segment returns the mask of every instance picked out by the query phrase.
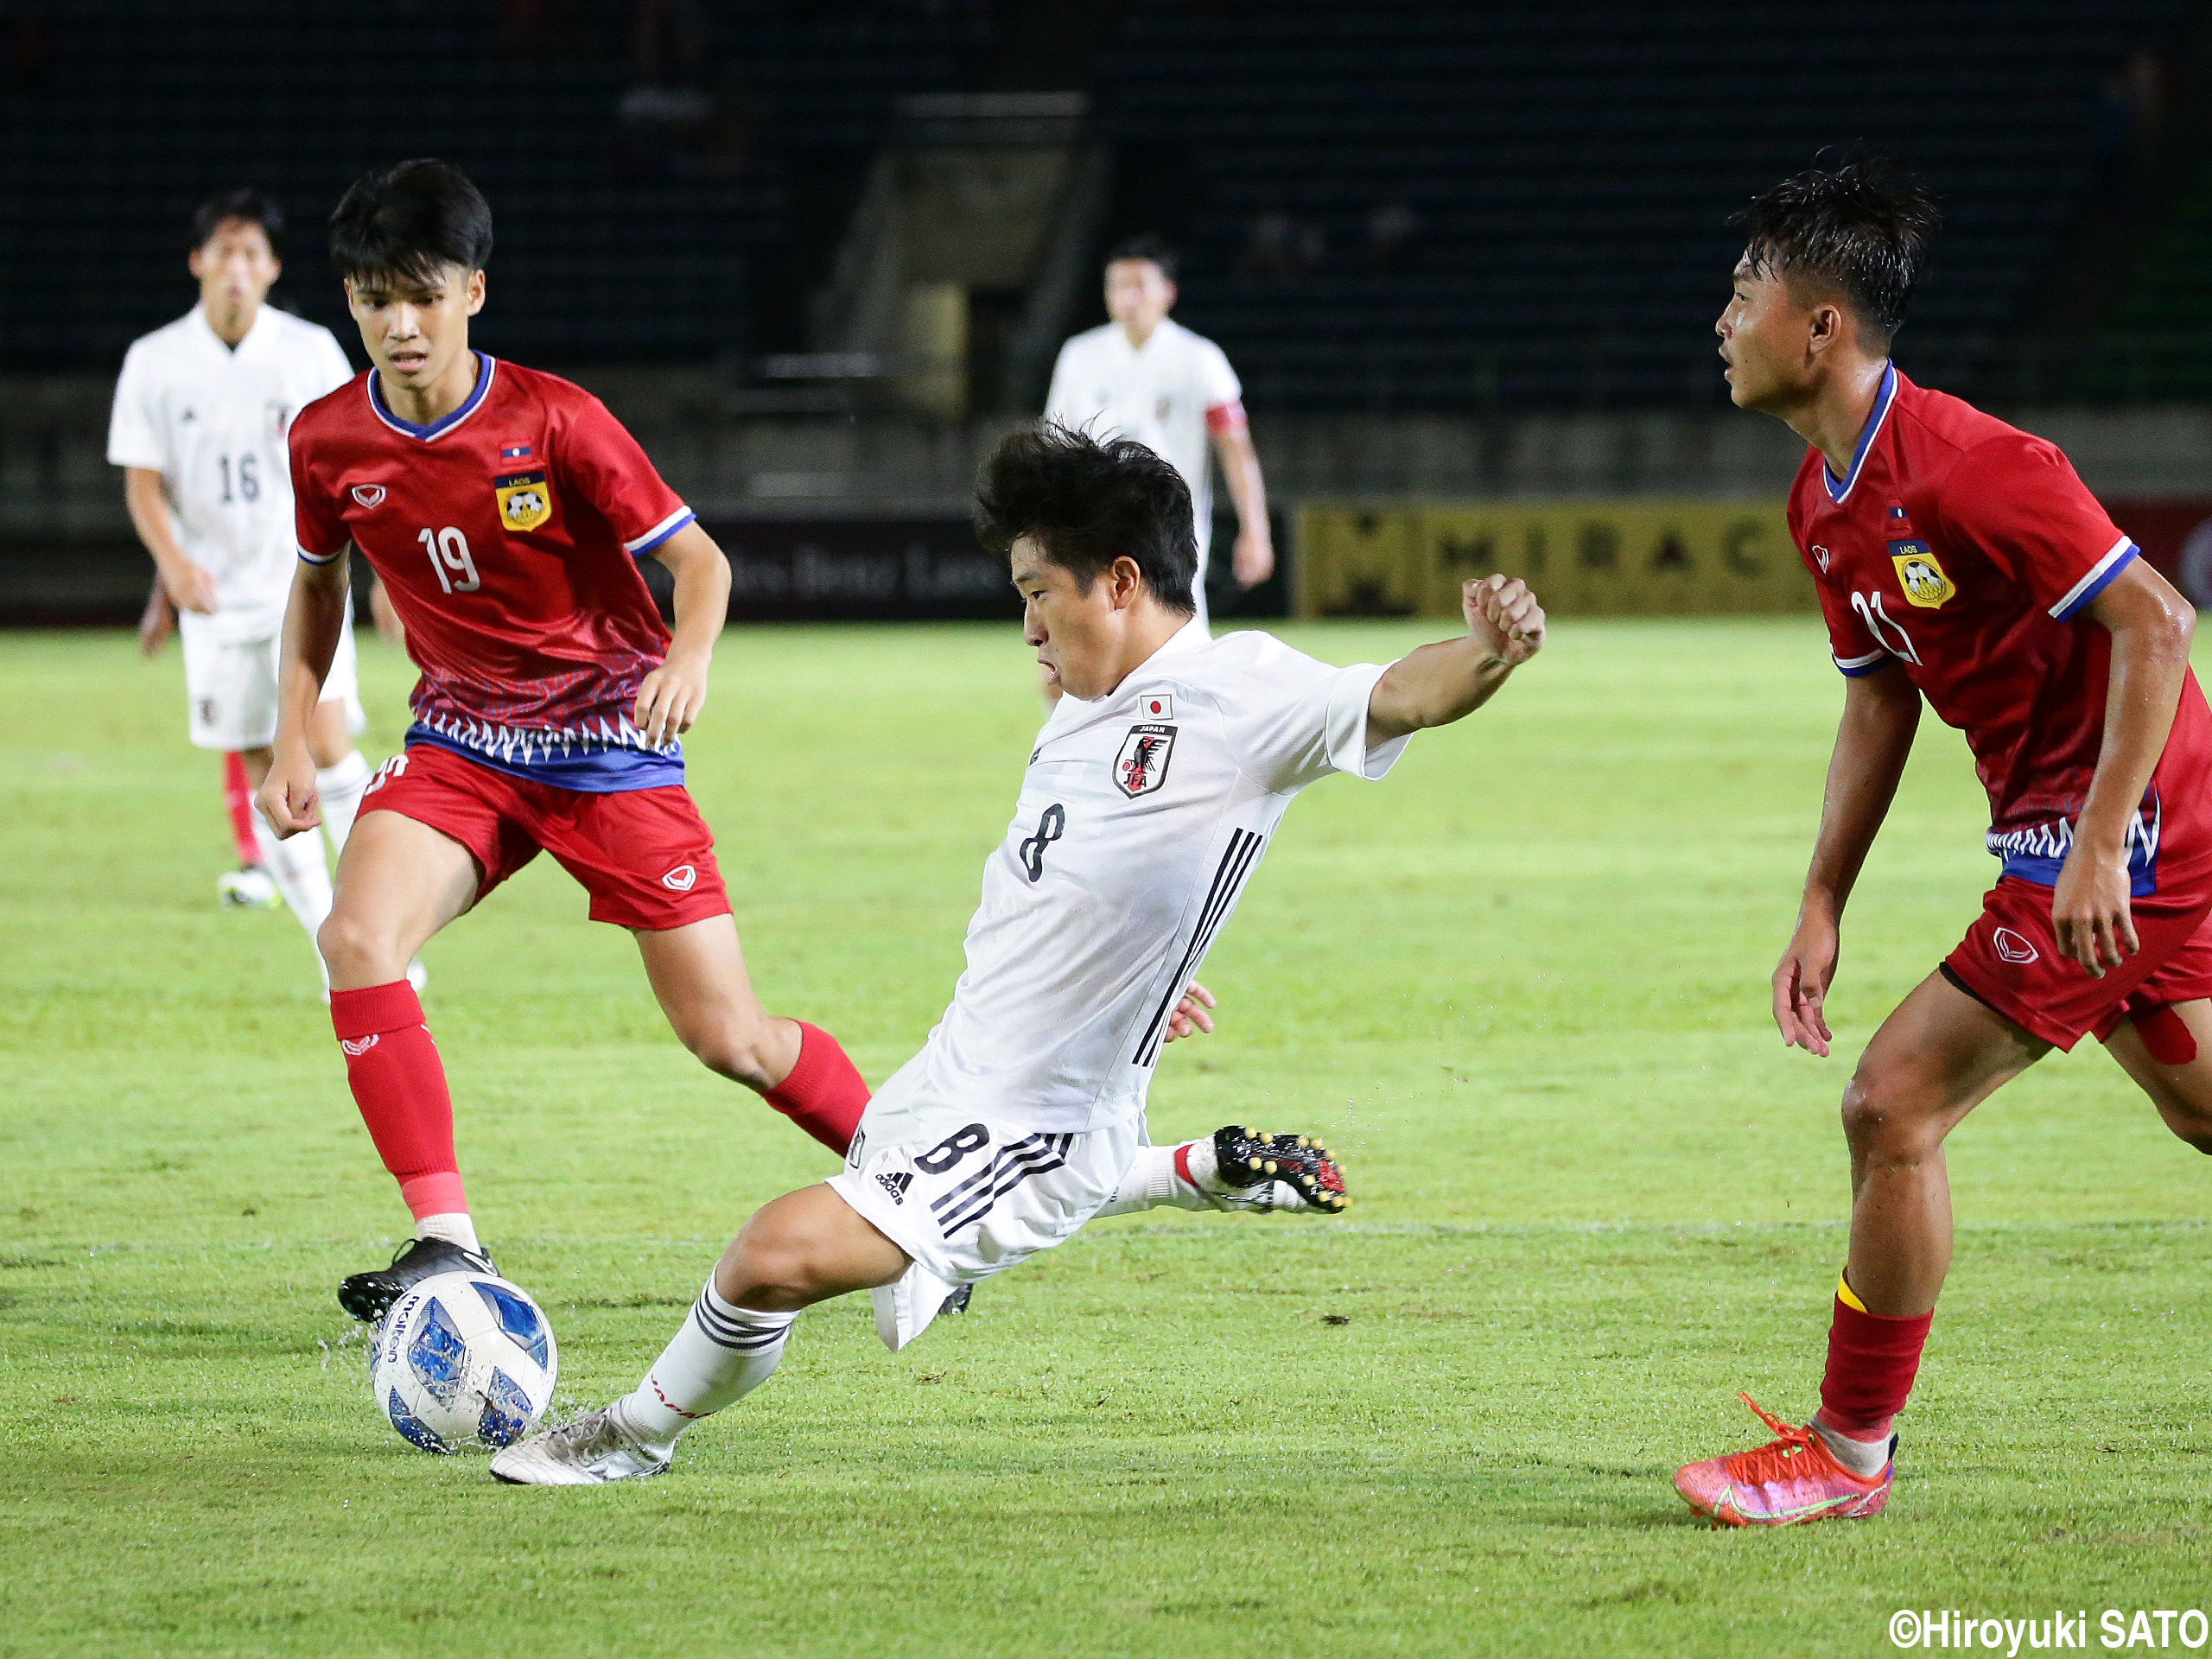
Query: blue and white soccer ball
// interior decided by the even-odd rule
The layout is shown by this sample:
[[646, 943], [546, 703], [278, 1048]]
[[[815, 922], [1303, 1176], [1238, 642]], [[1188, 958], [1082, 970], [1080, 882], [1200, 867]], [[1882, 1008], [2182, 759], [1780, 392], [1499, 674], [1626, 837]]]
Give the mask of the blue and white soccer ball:
[[375, 1402], [402, 1436], [425, 1451], [445, 1453], [475, 1446], [502, 1448], [524, 1435], [550, 1403], [557, 1378], [557, 1351], [550, 1321], [525, 1290], [502, 1277], [470, 1272], [450, 1272], [427, 1278], [410, 1288], [390, 1309], [379, 1329], [370, 1366]]

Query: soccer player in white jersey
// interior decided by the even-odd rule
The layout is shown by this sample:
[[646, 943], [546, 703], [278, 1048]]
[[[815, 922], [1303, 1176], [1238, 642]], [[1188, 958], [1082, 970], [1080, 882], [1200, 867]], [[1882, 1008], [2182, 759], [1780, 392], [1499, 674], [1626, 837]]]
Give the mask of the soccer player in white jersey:
[[[242, 752], [250, 786], [257, 787], [269, 769], [276, 727], [278, 643], [296, 560], [287, 430], [296, 411], [352, 379], [351, 365], [331, 333], [264, 302], [280, 270], [281, 210], [269, 196], [243, 188], [211, 197], [196, 213], [188, 268], [200, 285], [200, 302], [187, 315], [130, 346], [115, 392], [106, 458], [124, 470], [126, 501], [135, 525], [178, 613], [187, 680], [189, 741], [205, 750]], [[356, 690], [353, 642], [348, 627], [325, 683], [308, 735], [329, 840], [341, 847], [371, 772], [353, 742], [364, 721]], [[257, 813], [252, 823], [261, 864], [312, 942], [332, 903], [322, 838], [311, 833], [281, 842]]]
[[1189, 493], [1177, 471], [1145, 447], [1044, 425], [1007, 438], [988, 466], [976, 513], [982, 540], [1006, 553], [1025, 606], [1025, 639], [1064, 694], [1037, 736], [1009, 830], [988, 860], [953, 1001], [922, 1049], [874, 1096], [839, 1174], [764, 1205], [726, 1251], [674, 1338], [630, 1395], [499, 1453], [492, 1472], [513, 1484], [582, 1484], [660, 1472], [684, 1429], [758, 1387], [778, 1365], [797, 1311], [845, 1292], [873, 1290], [878, 1334], [895, 1350], [921, 1333], [953, 1286], [973, 1283], [1065, 1240], [1090, 1217], [1177, 1202], [1193, 1207], [1262, 1177], [1271, 1161], [1310, 1207], [1333, 1210], [1334, 1166], [1297, 1137], [1148, 1145], [1146, 1090], [1195, 974], [1298, 791], [1333, 772], [1379, 780], [1417, 730], [1459, 721], [1485, 702], [1543, 644], [1544, 613], [1522, 582], [1495, 575], [1464, 584], [1465, 634], [1382, 666], [1330, 667], [1255, 631], [1212, 639], [1193, 615], [1189, 584], [1195, 558]]
[[1178, 298], [1175, 255], [1156, 238], [1140, 237], [1115, 247], [1105, 265], [1104, 295], [1110, 321], [1067, 340], [1058, 354], [1047, 398], [1046, 420], [1102, 437], [1117, 435], [1140, 442], [1173, 464], [1190, 490], [1194, 512], [1198, 567], [1192, 584], [1198, 621], [1208, 621], [1205, 588], [1212, 520], [1210, 449], [1217, 457], [1240, 522], [1230, 568], [1236, 583], [1247, 589], [1268, 579], [1274, 564], [1263, 477], [1252, 444], [1237, 377], [1219, 346], [1173, 321], [1169, 315]]

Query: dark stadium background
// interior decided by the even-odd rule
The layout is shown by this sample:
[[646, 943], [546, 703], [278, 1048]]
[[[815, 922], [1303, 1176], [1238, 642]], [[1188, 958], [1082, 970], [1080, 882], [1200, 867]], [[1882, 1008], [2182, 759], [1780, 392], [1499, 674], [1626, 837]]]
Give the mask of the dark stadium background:
[[[0, 619], [16, 624], [129, 620], [150, 578], [102, 452], [110, 387], [127, 342], [189, 308], [183, 226], [206, 194], [244, 183], [274, 191], [293, 217], [278, 303], [334, 327], [361, 360], [321, 251], [320, 222], [351, 177], [413, 154], [460, 162], [489, 194], [499, 235], [480, 344], [577, 378], [607, 398], [734, 556], [736, 618], [997, 615], [1003, 586], [963, 528], [967, 482], [993, 435], [1038, 407], [1058, 340], [1098, 320], [1097, 260], [1115, 238], [1155, 230], [1186, 251], [1180, 320], [1220, 341], [1240, 372], [1290, 563], [1306, 504], [1775, 499], [1798, 448], [1780, 426], [1727, 410], [1709, 331], [1737, 245], [1727, 217], [1751, 192], [1831, 147], [1901, 156], [1945, 197], [1949, 222], [1898, 352], [1906, 370], [2057, 439], [2154, 558], [2172, 569], [2212, 506], [2212, 9], [2178, 0], [1937, 0], [1827, 8], [1585, 0], [1482, 5], [1445, 0], [1127, 0], [1124, 4], [880, 0], [844, 5], [650, 0], [387, 0], [381, 6], [8, 0], [0, 11]], [[1287, 575], [1223, 608], [1281, 614], [1296, 589]], [[2212, 527], [2183, 575], [2200, 603], [2212, 599]]]

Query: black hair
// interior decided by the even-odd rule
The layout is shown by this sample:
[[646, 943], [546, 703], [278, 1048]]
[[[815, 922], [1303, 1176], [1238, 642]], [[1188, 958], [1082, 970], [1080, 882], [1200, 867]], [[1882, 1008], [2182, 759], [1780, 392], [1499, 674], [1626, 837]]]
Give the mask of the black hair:
[[223, 223], [234, 219], [260, 226], [273, 251], [281, 255], [284, 219], [281, 205], [269, 194], [253, 188], [239, 188], [212, 194], [200, 204], [194, 215], [192, 249], [203, 248]]
[[345, 277], [356, 281], [375, 278], [432, 279], [442, 266], [458, 265], [471, 272], [487, 266], [493, 246], [492, 212], [483, 195], [460, 168], [443, 161], [417, 158], [365, 174], [346, 192], [328, 222], [330, 262]]
[[1119, 556], [1133, 558], [1150, 594], [1169, 610], [1189, 616], [1196, 611], [1192, 588], [1198, 568], [1190, 491], [1177, 469], [1144, 445], [1128, 439], [1101, 440], [1049, 422], [1039, 422], [1008, 434], [986, 464], [978, 484], [974, 520], [979, 542], [1003, 556], [1020, 537], [1037, 541], [1051, 561], [1070, 570], [1085, 594]]
[[1923, 272], [1929, 243], [1941, 221], [1940, 208], [1921, 181], [1891, 158], [1877, 156], [1826, 168], [1817, 163], [1758, 196], [1733, 221], [1745, 228], [1747, 255], [1755, 271], [1832, 288], [1846, 301], [1861, 323], [1884, 347], [1903, 322], [1908, 301]]
[[1149, 261], [1159, 268], [1164, 276], [1171, 283], [1177, 281], [1179, 261], [1176, 251], [1160, 237], [1151, 233], [1144, 233], [1123, 240], [1111, 247], [1106, 256], [1105, 265], [1125, 260]]

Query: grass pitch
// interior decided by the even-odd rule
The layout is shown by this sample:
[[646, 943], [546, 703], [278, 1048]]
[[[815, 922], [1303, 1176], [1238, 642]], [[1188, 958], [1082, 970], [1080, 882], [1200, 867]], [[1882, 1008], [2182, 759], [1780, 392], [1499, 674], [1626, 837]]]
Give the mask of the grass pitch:
[[[1, 1654], [1334, 1655], [1872, 1653], [1899, 1606], [2012, 1616], [2207, 1603], [2206, 1173], [2094, 1046], [2047, 1062], [1976, 1114], [1951, 1141], [1961, 1247], [1912, 1408], [1889, 1516], [1761, 1536], [1706, 1532], [1668, 1490], [1674, 1465], [1754, 1440], [1737, 1387], [1793, 1418], [1812, 1408], [1847, 1190], [1834, 1103], [1858, 1043], [1961, 931], [1991, 871], [1964, 746], [1932, 721], [1847, 926], [1836, 1062], [1782, 1051], [1767, 1020], [1765, 978], [1791, 919], [1840, 693], [1813, 620], [1560, 625], [1547, 655], [1465, 726], [1424, 736], [1382, 785], [1332, 779], [1303, 797], [1208, 967], [1223, 1032], [1169, 1050], [1154, 1096], [1156, 1135], [1243, 1120], [1325, 1131], [1350, 1166], [1357, 1204], [1340, 1223], [1169, 1214], [1109, 1222], [978, 1291], [976, 1313], [887, 1356], [857, 1297], [807, 1314], [772, 1384], [691, 1436], [668, 1478], [604, 1491], [516, 1491], [404, 1445], [373, 1412], [334, 1281], [387, 1252], [406, 1221], [350, 1103], [302, 935], [288, 916], [219, 912], [212, 877], [228, 862], [213, 759], [185, 747], [180, 665], [139, 666], [120, 633], [0, 638], [0, 1116]], [[697, 1069], [663, 1028], [626, 935], [585, 922], [583, 895], [544, 860], [425, 952], [474, 1208], [504, 1266], [546, 1302], [562, 1338], [565, 1400], [597, 1402], [632, 1383], [749, 1209], [831, 1166], [752, 1097]], [[982, 857], [1001, 831], [1038, 714], [1025, 654], [1004, 629], [737, 631], [727, 639], [690, 766], [769, 1005], [830, 1026], [879, 1080], [917, 1046], [949, 994]], [[1415, 624], [1287, 630], [1331, 661], [1387, 658], [1434, 631]], [[398, 742], [405, 664], [363, 640], [372, 756]]]

